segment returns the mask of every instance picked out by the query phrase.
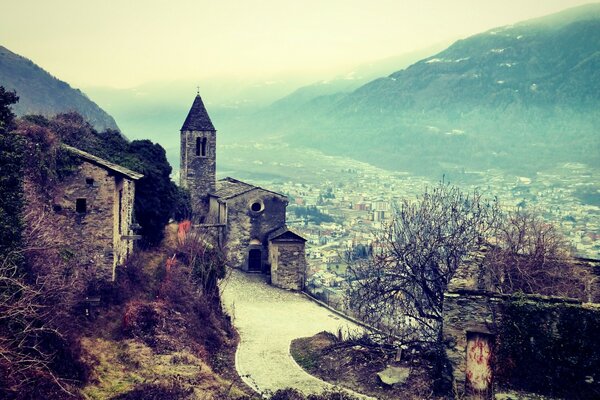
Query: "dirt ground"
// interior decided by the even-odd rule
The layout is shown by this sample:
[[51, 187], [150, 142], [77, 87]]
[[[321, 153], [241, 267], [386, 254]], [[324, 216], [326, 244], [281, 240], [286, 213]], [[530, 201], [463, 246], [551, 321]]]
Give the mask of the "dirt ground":
[[[339, 342], [335, 336], [325, 331], [311, 337], [297, 339], [292, 342], [291, 349], [292, 356], [307, 372], [333, 384], [360, 392], [382, 400], [401, 399], [440, 399], [433, 394], [432, 366], [419, 357], [406, 357], [402, 362], [394, 362], [393, 357], [375, 349], [368, 349], [361, 346], [343, 347], [336, 346]], [[400, 385], [388, 386], [382, 383], [376, 373], [383, 370], [389, 365], [410, 368], [410, 375], [405, 384]]]

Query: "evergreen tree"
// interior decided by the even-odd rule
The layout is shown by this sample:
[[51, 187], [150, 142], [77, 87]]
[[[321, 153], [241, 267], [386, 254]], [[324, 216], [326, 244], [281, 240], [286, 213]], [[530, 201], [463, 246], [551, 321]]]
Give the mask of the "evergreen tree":
[[[16, 257], [15, 251], [21, 247], [21, 241], [22, 223], [21, 216], [23, 204], [22, 171], [22, 144], [20, 138], [12, 133], [14, 115], [9, 106], [19, 101], [15, 92], [7, 91], [0, 85], [0, 259], [4, 260], [8, 256]], [[12, 261], [18, 261], [14, 257]]]

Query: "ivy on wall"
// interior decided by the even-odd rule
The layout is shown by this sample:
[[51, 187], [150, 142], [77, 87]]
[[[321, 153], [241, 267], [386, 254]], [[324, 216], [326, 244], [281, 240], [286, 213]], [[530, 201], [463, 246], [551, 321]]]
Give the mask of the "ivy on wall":
[[516, 298], [502, 305], [503, 322], [498, 333], [498, 347], [496, 356], [497, 380], [500, 385], [531, 392], [579, 399], [600, 398], [600, 310], [584, 308], [577, 304], [528, 301], [524, 298]]

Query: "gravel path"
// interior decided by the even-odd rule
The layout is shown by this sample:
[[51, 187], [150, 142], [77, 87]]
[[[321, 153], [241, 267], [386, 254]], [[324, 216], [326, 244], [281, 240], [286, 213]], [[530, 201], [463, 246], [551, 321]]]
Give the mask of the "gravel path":
[[287, 291], [268, 285], [262, 275], [244, 273], [238, 270], [231, 270], [231, 274], [222, 287], [222, 301], [240, 335], [240, 342], [236, 354], [236, 369], [244, 381], [258, 392], [273, 391], [289, 387], [295, 388], [307, 394], [318, 393], [333, 386], [305, 372], [292, 358], [289, 351], [291, 341], [296, 338], [308, 337], [325, 330], [336, 333], [341, 329], [345, 332], [349, 330], [360, 330], [361, 328], [311, 301], [301, 294]]

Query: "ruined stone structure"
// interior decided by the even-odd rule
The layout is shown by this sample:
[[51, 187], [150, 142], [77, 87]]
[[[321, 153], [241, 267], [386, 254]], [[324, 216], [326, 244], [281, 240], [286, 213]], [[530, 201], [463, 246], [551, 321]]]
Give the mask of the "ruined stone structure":
[[94, 271], [97, 278], [108, 281], [114, 280], [117, 266], [122, 265], [133, 252], [133, 241], [136, 237], [132, 228], [133, 209], [135, 194], [135, 183], [142, 175], [78, 149], [66, 145], [63, 147], [81, 160], [75, 171], [70, 174], [53, 189], [52, 211], [48, 216], [51, 220], [49, 226], [59, 227], [62, 238], [71, 251], [78, 254], [81, 266], [90, 268]]
[[[498, 358], [496, 353], [504, 323], [514, 323], [506, 321], [506, 305], [516, 300], [534, 306], [540, 310], [551, 310], [550, 305], [559, 305], [567, 307], [580, 307], [586, 309], [599, 309], [592, 303], [585, 304], [575, 299], [545, 296], [530, 294], [520, 294], [517, 298], [513, 295], [498, 293], [492, 285], [483, 268], [482, 269], [484, 254], [476, 254], [460, 267], [451, 281], [444, 296], [443, 323], [443, 340], [446, 346], [446, 355], [452, 370], [453, 385], [457, 394], [471, 398], [492, 399], [496, 386], [496, 370], [508, 368], [496, 365]], [[554, 325], [560, 325], [554, 312], [547, 311], [546, 319], [552, 321]], [[592, 292], [589, 297], [593, 299], [597, 299], [598, 293]], [[586, 260], [591, 269], [597, 263]], [[534, 344], [539, 338], [534, 337], [528, 338]], [[507, 369], [515, 369], [523, 366], [512, 365]]]
[[248, 272], [257, 272], [270, 274], [273, 285], [288, 289], [300, 290], [304, 288], [306, 269], [305, 251], [304, 247], [305, 239], [290, 231], [286, 226], [286, 209], [288, 202], [287, 196], [231, 178], [226, 178], [215, 182], [216, 153], [216, 132], [199, 95], [197, 95], [181, 130], [181, 186], [190, 190], [196, 226], [218, 232], [217, 236], [227, 251], [230, 265]]
[[199, 94], [198, 93], [180, 131], [180, 186], [189, 189], [191, 197], [191, 202], [195, 217], [200, 222], [204, 222], [208, 211], [208, 199], [207, 194], [214, 191], [216, 186], [216, 132]]

